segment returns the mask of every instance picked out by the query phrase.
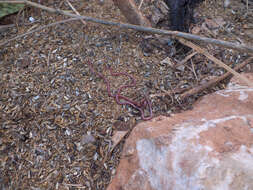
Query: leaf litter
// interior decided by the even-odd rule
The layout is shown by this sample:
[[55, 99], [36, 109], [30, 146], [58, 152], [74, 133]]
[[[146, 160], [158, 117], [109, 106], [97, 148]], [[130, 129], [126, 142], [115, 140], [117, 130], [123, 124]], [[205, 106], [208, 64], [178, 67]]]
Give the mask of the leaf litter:
[[[203, 95], [224, 88], [227, 80], [210, 89], [181, 101], [178, 97], [182, 92], [216, 76], [224, 75], [224, 70], [218, 67], [201, 55], [190, 51], [186, 54], [172, 52], [170, 47], [159, 44], [152, 36], [147, 39], [143, 33], [111, 27], [89, 23], [85, 26], [78, 21], [59, 25], [41, 31], [12, 42], [5, 47], [0, 47], [0, 184], [1, 189], [106, 189], [115, 173], [119, 160], [125, 137], [137, 123], [141, 121], [140, 113], [128, 105], [118, 105], [112, 98], [108, 96], [106, 86], [100, 77], [91, 72], [87, 64], [88, 60], [92, 61], [96, 70], [108, 76], [114, 91], [125, 82], [126, 78], [109, 76], [105, 68], [109, 66], [116, 72], [125, 72], [135, 78], [137, 86], [133, 88], [129, 88], [121, 93], [138, 101], [143, 94], [148, 94], [151, 98], [153, 115], [168, 115], [190, 109], [195, 101]], [[244, 13], [238, 13], [231, 18], [229, 10], [222, 15], [221, 11], [210, 13], [207, 8], [213, 7], [212, 1], [200, 6], [203, 15], [197, 17], [209, 17], [201, 21], [192, 30], [206, 35], [224, 37], [249, 43], [251, 38], [241, 30], [250, 28], [250, 23]], [[72, 2], [80, 14], [116, 21], [127, 22], [110, 0], [94, 1]], [[232, 66], [246, 59], [247, 55], [207, 45], [206, 47], [211, 54]], [[66, 17], [59, 15], [53, 15], [43, 11], [32, 9], [26, 11], [42, 25], [55, 21], [62, 20]], [[0, 39], [5, 40], [24, 32], [28, 31], [30, 26], [19, 26], [19, 30], [12, 28], [0, 34]], [[58, 7], [65, 10], [69, 9], [68, 5], [59, 1], [41, 1], [45, 5]], [[227, 31], [234, 31], [237, 35], [227, 35]], [[168, 91], [173, 92], [162, 96], [158, 95]], [[200, 26], [205, 22], [205, 28]], [[221, 16], [224, 20], [217, 20]], [[190, 59], [184, 60], [188, 55]]]

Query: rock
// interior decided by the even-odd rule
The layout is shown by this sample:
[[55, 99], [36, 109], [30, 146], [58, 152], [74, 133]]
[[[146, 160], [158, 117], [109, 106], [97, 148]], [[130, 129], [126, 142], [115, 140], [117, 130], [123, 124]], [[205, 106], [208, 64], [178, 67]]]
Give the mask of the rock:
[[95, 138], [90, 134], [85, 134], [87, 135], [83, 135], [81, 141], [81, 143], [82, 145], [90, 143], [94, 143], [95, 142]]
[[[138, 124], [133, 130], [125, 143], [120, 163], [117, 169], [116, 175], [107, 189], [108, 190], [195, 190], [230, 190], [253, 189], [253, 88], [243, 86], [234, 78], [226, 89], [206, 96], [196, 103], [193, 110], [188, 111], [168, 117], [160, 116], [149, 121]], [[253, 83], [253, 75], [246, 75]]]

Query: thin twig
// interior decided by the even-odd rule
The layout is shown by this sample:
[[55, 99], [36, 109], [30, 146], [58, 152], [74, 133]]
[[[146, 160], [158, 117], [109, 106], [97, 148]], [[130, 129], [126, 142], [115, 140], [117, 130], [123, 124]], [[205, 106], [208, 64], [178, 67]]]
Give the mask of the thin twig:
[[23, 37], [27, 35], [32, 34], [32, 33], [40, 31], [49, 27], [55, 26], [56, 25], [61, 24], [72, 21], [79, 20], [81, 19], [75, 18], [71, 18], [69, 19], [68, 19], [60, 21], [46, 25], [30, 31], [17, 36], [6, 41], [0, 43], [0, 46], [2, 46], [10, 42]]
[[165, 91], [165, 90], [161, 93], [151, 94], [150, 97], [152, 98], [159, 97], [168, 96], [166, 95], [170, 96], [174, 94], [182, 93], [190, 89], [188, 88], [179, 88], [177, 89], [171, 90]]
[[[80, 14], [68, 0], [65, 0], [71, 8], [76, 14], [80, 16]], [[83, 20], [80, 21], [85, 25], [86, 25], [86, 22]]]
[[31, 31], [39, 25], [37, 24], [36, 24], [32, 26], [27, 30], [27, 33]]
[[10, 24], [8, 25], [0, 25], [0, 33], [1, 31], [2, 30], [3, 30], [13, 27], [15, 27], [15, 24]]
[[63, 183], [63, 185], [68, 186], [75, 187], [81, 189], [85, 189], [86, 187], [80, 184], [69, 184]]
[[198, 53], [195, 51], [193, 52], [187, 56], [181, 61], [174, 66], [176, 68], [184, 64], [194, 56]]
[[[15, 27], [17, 25], [13, 24], [9, 24], [7, 25], [0, 25], [0, 32], [9, 28]], [[27, 23], [23, 23], [22, 25], [26, 26], [31, 25], [38, 22], [39, 21], [36, 21], [32, 23], [31, 22]]]
[[[215, 78], [209, 81], [208, 82], [197, 87], [187, 91], [183, 93], [180, 97], [181, 101], [182, 100], [192, 95], [196, 94], [205, 90], [206, 89], [216, 85], [216, 84], [230, 76], [231, 76], [231, 73], [228, 72], [223, 75]], [[251, 57], [247, 59], [242, 63], [238, 65], [234, 68], [234, 70], [238, 70], [242, 68], [248, 64], [252, 61], [253, 61], [253, 57]]]
[[141, 0], [140, 4], [138, 8], [139, 11], [142, 5], [144, 0]]
[[198, 77], [195, 71], [195, 68], [192, 60], [191, 59], [192, 71], [194, 74], [197, 81], [198, 81]]
[[215, 63], [221, 67], [222, 67], [228, 71], [236, 76], [247, 84], [247, 85], [252, 86], [253, 86], [252, 82], [251, 82], [245, 77], [241, 75], [225, 64], [221, 61], [216, 58], [210, 54], [205, 50], [196, 45], [189, 41], [183, 39], [179, 39], [180, 42], [185, 45], [192, 48], [193, 49], [199, 53], [203, 54], [204, 55]]
[[72, 17], [85, 20], [91, 22], [103, 24], [105, 25], [116, 26], [120, 28], [131, 29], [139, 31], [152, 33], [166, 35], [172, 36], [178, 38], [182, 38], [190, 40], [199, 41], [212, 44], [215, 45], [233, 49], [243, 52], [253, 53], [253, 47], [245, 46], [247, 45], [237, 44], [216, 39], [204, 37], [192, 34], [175, 31], [172, 31], [153, 28], [135, 25], [108, 21], [91, 17], [85, 16], [79, 16], [65, 11], [44, 6], [37, 3], [32, 2], [25, 0], [22, 1], [0, 1], [0, 3], [24, 3], [28, 5], [48, 11], [48, 12], [61, 14]]

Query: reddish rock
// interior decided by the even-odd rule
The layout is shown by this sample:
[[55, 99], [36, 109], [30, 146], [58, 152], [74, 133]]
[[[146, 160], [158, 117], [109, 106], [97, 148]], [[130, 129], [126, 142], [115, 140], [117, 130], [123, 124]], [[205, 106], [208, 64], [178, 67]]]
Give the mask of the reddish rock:
[[[125, 144], [121, 160], [116, 175], [107, 190], [253, 190], [253, 88], [242, 86], [235, 78], [226, 89], [206, 96], [196, 103], [193, 110], [188, 111], [168, 117], [161, 116], [149, 121], [138, 124], [131, 133]], [[246, 76], [253, 82], [253, 75]]]

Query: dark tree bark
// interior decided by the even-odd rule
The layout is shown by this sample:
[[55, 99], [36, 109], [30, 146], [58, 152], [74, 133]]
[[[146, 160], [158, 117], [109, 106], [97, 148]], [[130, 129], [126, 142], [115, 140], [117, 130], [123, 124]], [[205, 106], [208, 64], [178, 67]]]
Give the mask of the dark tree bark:
[[193, 10], [197, 3], [201, 2], [203, 0], [164, 0], [164, 1], [170, 9], [170, 15], [171, 25], [171, 29], [177, 31], [181, 31], [188, 32], [189, 28], [189, 24], [194, 20], [193, 15]]

